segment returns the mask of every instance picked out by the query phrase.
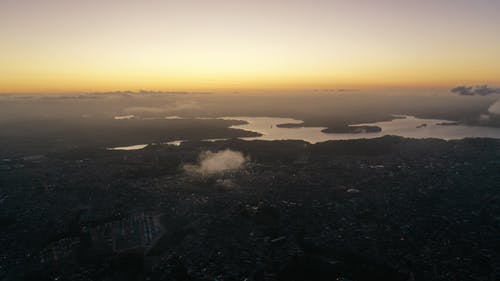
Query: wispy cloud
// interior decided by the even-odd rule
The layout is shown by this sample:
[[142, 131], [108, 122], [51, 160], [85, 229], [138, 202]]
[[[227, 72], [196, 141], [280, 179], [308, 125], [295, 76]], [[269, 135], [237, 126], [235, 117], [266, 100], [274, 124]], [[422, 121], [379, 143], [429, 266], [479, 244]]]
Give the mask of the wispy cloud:
[[124, 111], [125, 113], [136, 114], [147, 113], [145, 114], [174, 113], [181, 111], [196, 110], [202, 108], [198, 102], [191, 100], [186, 100], [184, 101], [176, 101], [170, 104], [163, 105], [159, 106], [134, 106], [125, 108]]

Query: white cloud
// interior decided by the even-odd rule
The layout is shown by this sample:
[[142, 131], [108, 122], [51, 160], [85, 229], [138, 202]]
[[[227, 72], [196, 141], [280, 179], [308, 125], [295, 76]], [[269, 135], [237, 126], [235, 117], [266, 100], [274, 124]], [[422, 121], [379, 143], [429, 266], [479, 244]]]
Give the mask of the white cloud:
[[206, 176], [217, 174], [221, 174], [226, 172], [240, 169], [243, 165], [248, 159], [240, 152], [227, 149], [225, 150], [216, 152], [206, 151], [201, 153], [198, 160], [198, 163], [194, 165], [190, 164], [184, 165], [184, 168], [186, 172], [199, 175]]
[[492, 114], [499, 115], [500, 115], [500, 99], [499, 99], [488, 108], [488, 112]]

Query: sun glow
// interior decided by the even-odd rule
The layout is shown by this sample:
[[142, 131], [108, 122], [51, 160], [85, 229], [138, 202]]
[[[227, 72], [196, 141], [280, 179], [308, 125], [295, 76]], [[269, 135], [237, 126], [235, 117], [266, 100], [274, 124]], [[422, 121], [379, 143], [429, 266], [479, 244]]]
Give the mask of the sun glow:
[[293, 89], [341, 87], [360, 88], [402, 86], [412, 87], [427, 86], [446, 86], [458, 83], [499, 83], [500, 38], [497, 34], [498, 17], [491, 15], [500, 5], [491, 1], [426, 1], [404, 5], [398, 1], [381, 1], [376, 6], [372, 2], [330, 1], [251, 1], [159, 1], [85, 1], [50, 1], [9, 0], [0, 2], [0, 92], [30, 92], [101, 91], [126, 89], [187, 90]]

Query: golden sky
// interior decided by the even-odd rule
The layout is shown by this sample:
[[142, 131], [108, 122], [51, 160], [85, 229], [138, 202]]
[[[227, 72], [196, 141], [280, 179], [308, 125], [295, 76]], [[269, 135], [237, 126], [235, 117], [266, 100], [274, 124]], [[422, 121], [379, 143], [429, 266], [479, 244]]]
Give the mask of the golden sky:
[[446, 87], [458, 84], [500, 84], [500, 4], [499, 0], [424, 0], [416, 1], [394, 0], [264, 0], [198, 0], [0, 0], [0, 92], [62, 92], [126, 90], [176, 90], [195, 91], [265, 89], [356, 88], [405, 87]]

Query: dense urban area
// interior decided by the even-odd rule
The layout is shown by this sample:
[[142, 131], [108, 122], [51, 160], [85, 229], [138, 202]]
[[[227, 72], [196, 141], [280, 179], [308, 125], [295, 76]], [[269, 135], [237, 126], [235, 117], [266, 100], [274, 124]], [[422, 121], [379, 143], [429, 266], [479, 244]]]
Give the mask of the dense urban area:
[[[164, 144], [150, 145], [141, 150], [121, 151], [97, 147], [80, 147], [44, 154], [0, 159], [0, 280], [354, 280], [498, 280], [500, 276], [500, 141], [492, 139], [469, 139], [450, 141], [431, 139], [421, 140], [387, 136], [383, 138], [327, 142], [312, 144], [300, 141], [246, 141], [234, 139], [223, 141], [187, 141], [178, 146]], [[187, 165], [201, 165], [199, 157], [208, 151], [217, 152], [228, 151], [245, 158], [237, 167], [200, 173], [191, 172]]]

